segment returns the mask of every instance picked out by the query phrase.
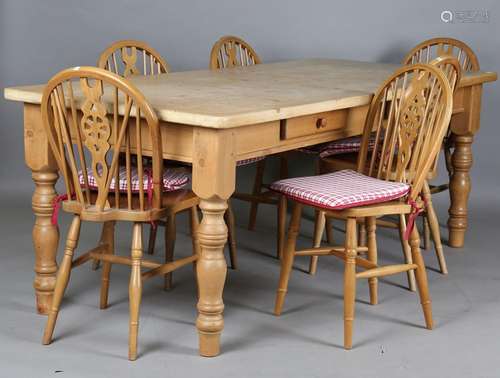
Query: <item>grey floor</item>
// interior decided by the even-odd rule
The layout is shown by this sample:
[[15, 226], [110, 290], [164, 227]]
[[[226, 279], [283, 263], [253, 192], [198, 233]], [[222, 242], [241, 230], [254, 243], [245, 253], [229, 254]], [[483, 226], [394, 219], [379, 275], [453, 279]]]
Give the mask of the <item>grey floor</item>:
[[[126, 267], [113, 268], [109, 310], [98, 310], [99, 274], [86, 265], [74, 271], [55, 332], [56, 341], [48, 347], [40, 344], [45, 318], [35, 314], [32, 288], [33, 264], [29, 194], [10, 195], [1, 205], [0, 232], [0, 377], [223, 377], [227, 376], [250, 377], [500, 377], [498, 354], [500, 350], [500, 273], [498, 256], [500, 237], [496, 221], [500, 212], [499, 193], [486, 191], [492, 183], [477, 184], [471, 198], [470, 227], [465, 248], [458, 250], [445, 248], [450, 274], [446, 277], [436, 272], [436, 259], [431, 251], [425, 252], [436, 327], [434, 331], [426, 331], [417, 295], [405, 289], [405, 276], [393, 276], [383, 280], [379, 289], [380, 305], [369, 306], [366, 282], [358, 284], [353, 351], [343, 351], [342, 292], [342, 264], [334, 258], [321, 258], [317, 276], [311, 277], [303, 272], [307, 265], [305, 258], [296, 261], [283, 314], [279, 319], [271, 314], [280, 266], [274, 257], [275, 217], [271, 209], [262, 209], [257, 232], [245, 231], [247, 207], [237, 207], [240, 269], [229, 272], [224, 297], [226, 307], [221, 356], [209, 359], [198, 357], [195, 327], [195, 286], [191, 268], [174, 273], [175, 289], [170, 292], [161, 291], [161, 280], [148, 281], [145, 285], [141, 314], [138, 361], [127, 361], [128, 271]], [[389, 230], [379, 230], [380, 259], [387, 262], [401, 261], [400, 246], [396, 234]], [[191, 253], [186, 218], [180, 217], [177, 250], [179, 256]], [[97, 239], [98, 228], [94, 225], [85, 225], [79, 250], [93, 245]], [[119, 227], [117, 247], [124, 255], [129, 252], [130, 226], [124, 225]], [[443, 238], [448, 238], [444, 226], [447, 204], [447, 193], [435, 198], [443, 224]], [[303, 223], [300, 244], [309, 246], [312, 224], [307, 218]], [[69, 217], [61, 217], [61, 231], [64, 236]], [[336, 238], [341, 241], [343, 233], [337, 230]], [[164, 243], [158, 242], [159, 252]]]

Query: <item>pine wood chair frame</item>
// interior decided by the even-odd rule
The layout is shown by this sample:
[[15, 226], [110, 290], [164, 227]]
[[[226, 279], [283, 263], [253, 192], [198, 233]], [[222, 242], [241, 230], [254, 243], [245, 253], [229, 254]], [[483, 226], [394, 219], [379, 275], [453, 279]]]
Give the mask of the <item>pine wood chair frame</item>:
[[[438, 153], [449, 123], [452, 111], [452, 91], [446, 77], [440, 69], [427, 64], [416, 64], [400, 68], [386, 81], [376, 93], [371, 103], [366, 120], [357, 166], [358, 171], [378, 179], [405, 182], [412, 186], [405, 201], [399, 200], [335, 211], [327, 209], [326, 214], [338, 218], [346, 218], [346, 237], [344, 246], [331, 246], [296, 250], [296, 244], [300, 223], [303, 204], [295, 201], [289, 226], [286, 247], [282, 261], [279, 285], [276, 298], [274, 314], [281, 315], [293, 262], [295, 256], [310, 256], [331, 255], [341, 258], [345, 263], [344, 278], [344, 348], [351, 349], [352, 343], [356, 279], [365, 278], [369, 279], [370, 303], [375, 305], [378, 301], [378, 277], [411, 271], [415, 271], [417, 284], [427, 328], [433, 329], [432, 313], [425, 266], [420, 249], [419, 233], [416, 227], [411, 228], [410, 241], [412, 260], [403, 264], [384, 266], [378, 265], [376, 238], [376, 218], [385, 215], [405, 215], [409, 220], [416, 215], [423, 205], [420, 195], [431, 167]], [[367, 247], [359, 247], [357, 240], [357, 219], [366, 219], [368, 235]], [[373, 151], [369, 152], [369, 142], [373, 132], [377, 139]], [[358, 257], [358, 252], [367, 252], [367, 258]], [[356, 274], [356, 267], [366, 269]]]
[[[441, 273], [448, 274], [448, 271], [443, 249], [438, 219], [433, 206], [430, 187], [427, 181], [437, 176], [438, 158], [436, 158], [431, 168], [422, 190], [422, 197], [424, 201], [425, 208], [421, 215], [423, 220], [424, 227], [423, 229], [424, 249], [428, 249], [431, 237], [434, 244], [435, 251]], [[460, 81], [461, 75], [461, 68], [458, 59], [449, 55], [441, 55], [431, 61], [430, 64], [441, 69], [444, 73], [448, 80], [453, 93]], [[326, 225], [327, 235], [327, 240], [330, 244], [333, 238], [331, 224], [327, 223], [330, 219], [325, 217], [324, 212], [317, 212], [315, 222], [315, 226], [313, 244], [314, 247], [320, 247], [322, 236]], [[406, 223], [404, 216], [400, 216], [397, 222], [384, 219], [377, 219], [377, 225], [379, 226], [398, 229], [404, 255], [407, 260], [411, 258], [410, 246], [403, 236]], [[321, 172], [324, 173], [337, 170], [343, 165], [347, 165], [343, 168], [350, 168], [351, 163], [345, 163], [341, 162], [335, 157], [321, 159]], [[359, 245], [366, 245], [366, 227], [365, 222], [361, 220], [359, 224]], [[310, 262], [309, 269], [309, 273], [313, 275], [317, 272], [318, 256], [312, 256]], [[408, 272], [408, 283], [410, 291], [416, 291], [416, 285], [414, 273], [411, 271]]]
[[[52, 152], [64, 179], [65, 189], [68, 197], [63, 202], [63, 209], [74, 215], [68, 234], [64, 255], [57, 274], [53, 299], [43, 338], [43, 345], [51, 342], [59, 309], [72, 269], [90, 260], [103, 260], [100, 308], [107, 308], [110, 270], [112, 264], [131, 265], [129, 289], [130, 303], [129, 341], [129, 360], [135, 360], [137, 356], [137, 341], [142, 284], [146, 279], [167, 274], [187, 264], [194, 263], [198, 260], [198, 247], [194, 248], [192, 256], [163, 264], [142, 259], [142, 223], [157, 221], [167, 216], [173, 207], [182, 206], [196, 214], [197, 199], [185, 190], [163, 193], [163, 165], [160, 130], [157, 116], [142, 94], [131, 84], [114, 73], [94, 67], [77, 67], [62, 71], [49, 81], [43, 93], [41, 109], [43, 123]], [[104, 223], [101, 240], [98, 246], [74, 259], [73, 255], [78, 243], [81, 221]], [[133, 222], [131, 257], [115, 256], [114, 251], [114, 226], [117, 221]], [[124, 156], [126, 171], [126, 188], [121, 191], [118, 184], [111, 188], [112, 182], [119, 183], [120, 158]], [[143, 144], [149, 141], [152, 166], [147, 168], [143, 166]], [[132, 192], [132, 171], [135, 167], [140, 183], [148, 182], [149, 187], [145, 190], [143, 185], [138, 185], [138, 192]], [[91, 190], [89, 186], [90, 168], [98, 190]], [[141, 123], [147, 123], [148, 133], [141, 133]], [[79, 83], [80, 92], [75, 91], [75, 83]], [[193, 220], [194, 231], [195, 235], [197, 224]], [[83, 175], [84, 185], [79, 185]], [[144, 273], [141, 268], [149, 268]], [[185, 197], [191, 200], [182, 202]], [[91, 161], [88, 167], [89, 156]]]
[[122, 40], [114, 43], [109, 46], [100, 54], [97, 65], [100, 68], [108, 70], [123, 77], [127, 77], [133, 75], [154, 75], [164, 73], [168, 73], [170, 70], [167, 61], [152, 47], [145, 42], [134, 40]]
[[249, 66], [262, 63], [261, 59], [251, 46], [239, 37], [227, 35], [220, 38], [213, 46], [210, 55], [210, 59], [209, 68], [213, 70], [237, 66]]
[[[256, 173], [253, 186], [252, 193], [235, 192], [232, 197], [243, 201], [250, 202], [250, 211], [248, 225], [248, 230], [255, 230], [259, 203], [274, 205], [278, 207], [278, 214], [277, 257], [279, 258], [283, 249], [284, 239], [283, 240], [286, 218], [286, 203], [277, 199], [275, 193], [269, 190], [269, 185], [264, 183], [265, 168], [267, 159], [256, 162]], [[262, 63], [261, 59], [252, 47], [242, 39], [238, 37], [228, 35], [220, 38], [213, 46], [210, 53], [209, 68], [213, 70], [238, 66], [243, 67]], [[279, 155], [280, 159], [280, 178], [284, 178], [288, 176], [288, 169], [287, 154], [283, 153]], [[234, 232], [229, 232], [229, 243], [231, 254], [236, 260], [236, 245]], [[232, 220], [234, 226], [234, 217], [232, 214], [228, 220]]]
[[[402, 64], [423, 63], [429, 63], [433, 60], [441, 56], [453, 56], [457, 58], [461, 72], [476, 72], [480, 70], [479, 60], [471, 48], [465, 43], [456, 39], [444, 37], [437, 37], [422, 42], [413, 48], [402, 61]], [[453, 172], [453, 167], [451, 162], [452, 150], [454, 147], [454, 143], [450, 129], [444, 140], [443, 145], [446, 167], [450, 178]], [[436, 193], [448, 190], [449, 184], [448, 183], [431, 187], [431, 192]]]
[[[112, 44], [103, 51], [98, 59], [97, 66], [125, 77], [133, 75], [142, 75], [146, 76], [164, 73], [168, 73], [170, 70], [168, 63], [156, 50], [145, 42], [134, 40], [121, 40]], [[186, 207], [182, 206], [177, 206], [167, 213], [166, 220], [158, 220], [155, 225], [165, 227], [165, 261], [172, 261], [174, 255], [176, 236], [176, 216], [178, 212], [187, 211]], [[227, 221], [228, 225], [231, 267], [235, 268], [237, 263], [235, 254], [234, 225], [234, 217], [231, 209], [228, 209]], [[150, 255], [154, 254], [158, 227], [150, 226], [147, 251]], [[165, 283], [164, 287], [167, 291], [172, 288], [172, 275], [170, 272], [165, 278]], [[190, 224], [193, 225], [195, 215], [190, 211]], [[95, 260], [92, 268], [97, 269], [99, 264], [99, 260]], [[138, 62], [142, 63], [142, 67], [137, 66]]]

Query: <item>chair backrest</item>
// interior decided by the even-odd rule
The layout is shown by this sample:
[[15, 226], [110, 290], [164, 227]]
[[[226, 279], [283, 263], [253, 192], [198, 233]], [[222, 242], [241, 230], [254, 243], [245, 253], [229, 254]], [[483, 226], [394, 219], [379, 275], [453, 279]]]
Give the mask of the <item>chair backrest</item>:
[[[75, 197], [81, 208], [98, 213], [111, 210], [143, 211], [153, 211], [160, 208], [162, 191], [161, 179], [163, 167], [160, 130], [157, 116], [142, 94], [127, 80], [111, 72], [96, 67], [75, 67], [60, 72], [49, 81], [43, 93], [41, 108], [43, 122], [54, 157], [63, 176], [67, 194]], [[149, 155], [151, 155], [152, 167], [147, 169], [143, 165], [143, 145], [149, 146]], [[139, 183], [138, 193], [133, 196], [132, 181], [134, 175], [140, 183], [147, 183], [146, 188]], [[120, 168], [119, 155], [124, 155], [126, 177], [119, 177]], [[89, 188], [89, 178], [97, 188], [93, 192]], [[125, 195], [119, 196], [119, 189], [126, 192], [126, 201], [120, 201]], [[114, 204], [107, 200], [114, 196]], [[145, 123], [148, 127], [140, 126]]]
[[217, 41], [212, 48], [210, 58], [209, 69], [218, 69], [236, 66], [248, 66], [261, 63], [261, 60], [257, 54], [251, 46], [240, 38], [233, 36], [224, 36]]
[[[452, 91], [445, 75], [439, 68], [426, 64], [415, 64], [401, 67], [381, 86], [374, 96], [367, 115], [358, 162], [358, 170], [370, 176], [382, 179], [409, 183], [412, 187], [410, 196], [413, 200], [418, 197], [431, 166], [435, 160], [448, 127], [452, 111]], [[369, 148], [371, 138], [375, 140], [373, 146]]]
[[[442, 70], [449, 82], [453, 94], [454, 93], [460, 81], [461, 77], [461, 68], [457, 58], [449, 55], [442, 55], [432, 60], [430, 64], [437, 67]], [[434, 177], [437, 173], [438, 166], [438, 162], [440, 154], [438, 154], [434, 162], [431, 167], [430, 172], [430, 177]], [[447, 138], [450, 133], [449, 126], [446, 135]]]
[[429, 63], [434, 59], [442, 55], [450, 55], [456, 57], [463, 71], [479, 71], [480, 68], [478, 58], [469, 46], [460, 40], [449, 38], [440, 37], [427, 40], [419, 44], [412, 49], [403, 60], [403, 64], [425, 63]]
[[437, 67], [442, 70], [448, 80], [453, 93], [454, 93], [460, 81], [462, 74], [462, 69], [458, 60], [456, 57], [449, 55], [442, 55], [432, 60], [429, 64]]
[[122, 40], [114, 43], [104, 50], [99, 57], [97, 67], [108, 70], [121, 76], [126, 77], [133, 75], [152, 75], [166, 73], [170, 70], [167, 63], [156, 50], [144, 42], [132, 40]]

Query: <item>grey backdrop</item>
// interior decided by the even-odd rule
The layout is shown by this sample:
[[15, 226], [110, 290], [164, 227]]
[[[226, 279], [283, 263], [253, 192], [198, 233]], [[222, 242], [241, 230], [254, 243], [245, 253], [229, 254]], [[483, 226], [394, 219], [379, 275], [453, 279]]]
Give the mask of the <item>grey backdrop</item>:
[[[275, 0], [250, 1], [234, 0], [185, 0], [179, 1], [141, 0], [106, 1], [102, 0], [0, 0], [0, 87], [45, 82], [58, 71], [69, 66], [94, 64], [100, 52], [113, 41], [125, 38], [141, 39], [151, 43], [167, 60], [174, 71], [207, 68], [210, 46], [223, 34], [233, 34], [241, 36], [253, 45], [265, 62], [312, 57], [346, 58], [372, 61], [399, 62], [406, 52], [418, 42], [433, 36], [451, 36], [468, 42], [477, 53], [482, 67], [487, 70], [498, 70], [500, 61], [499, 45], [500, 25], [496, 17], [500, 12], [499, 2], [495, 0], [481, 1], [413, 1], [391, 0], [367, 1], [354, 0], [339, 2], [324, 0], [295, 1]], [[30, 175], [23, 162], [22, 105], [1, 99], [0, 104], [0, 161], [8, 163], [0, 164], [0, 191], [32, 191]], [[485, 86], [483, 102], [482, 129], [474, 146], [475, 155], [474, 180], [479, 175], [489, 181], [492, 170], [499, 171], [495, 160], [499, 130], [497, 125], [499, 96], [498, 84]], [[489, 10], [490, 23], [445, 23], [440, 20], [442, 10], [472, 10]]]
[[[484, 86], [482, 128], [475, 143], [469, 230], [464, 249], [445, 248], [450, 274], [447, 278], [432, 270], [437, 264], [431, 252], [426, 255], [437, 328], [430, 334], [420, 329], [422, 321], [415, 297], [398, 287], [406, 284], [404, 275], [385, 282], [380, 291], [382, 305], [368, 309], [360, 302], [356, 310], [356, 350], [349, 354], [337, 348], [342, 336], [341, 265], [335, 261], [321, 260], [317, 279], [295, 272], [292, 289], [287, 298], [287, 314], [278, 319], [270, 315], [280, 265], [273, 259], [275, 216], [273, 208], [259, 210], [258, 232], [249, 232], [242, 227], [247, 221], [244, 205], [237, 204], [239, 270], [230, 272], [224, 295], [226, 324], [223, 336], [223, 354], [214, 360], [197, 358], [197, 337], [194, 327], [196, 291], [190, 268], [175, 273], [176, 290], [167, 294], [160, 290], [160, 282], [152, 282], [146, 289], [142, 308], [139, 350], [142, 356], [133, 364], [126, 363], [127, 285], [128, 270], [113, 269], [112, 306], [105, 315], [95, 310], [98, 282], [87, 267], [74, 272], [56, 335], [62, 339], [46, 349], [38, 345], [45, 318], [34, 315], [30, 198], [33, 186], [23, 158], [22, 105], [0, 99], [0, 282], [0, 377], [53, 377], [56, 372], [65, 377], [188, 376], [221, 377], [229, 376], [254, 377], [332, 376], [345, 377], [498, 377], [499, 326], [497, 317], [500, 312], [498, 253], [500, 234], [494, 221], [500, 212], [498, 141], [499, 87], [496, 83]], [[472, 45], [484, 70], [500, 70], [499, 25], [500, 4], [499, 0], [475, 1], [379, 0], [375, 1], [287, 0], [162, 0], [0, 0], [0, 87], [46, 82], [54, 73], [69, 66], [94, 64], [100, 52], [111, 42], [125, 38], [145, 39], [169, 61], [173, 71], [206, 68], [211, 45], [223, 34], [237, 34], [252, 44], [265, 62], [310, 57], [350, 58], [370, 61], [399, 62], [406, 52], [420, 41], [433, 36], [453, 36]], [[446, 24], [439, 19], [442, 11], [476, 10], [489, 10], [490, 23]], [[381, 258], [400, 262], [400, 244], [392, 230], [379, 230]], [[446, 243], [447, 193], [434, 198]], [[191, 251], [185, 218], [178, 233], [176, 251]], [[94, 246], [99, 227], [86, 226], [81, 239], [81, 248]], [[313, 223], [304, 221], [300, 244], [309, 246]], [[311, 173], [311, 161], [294, 161], [294, 174]], [[238, 184], [249, 186], [253, 168], [239, 169]], [[117, 239], [119, 249], [127, 251], [130, 229]], [[65, 235], [69, 218], [61, 215], [61, 235]], [[360, 284], [359, 293], [367, 293], [366, 282]], [[296, 263], [304, 269], [308, 261], [304, 259]]]

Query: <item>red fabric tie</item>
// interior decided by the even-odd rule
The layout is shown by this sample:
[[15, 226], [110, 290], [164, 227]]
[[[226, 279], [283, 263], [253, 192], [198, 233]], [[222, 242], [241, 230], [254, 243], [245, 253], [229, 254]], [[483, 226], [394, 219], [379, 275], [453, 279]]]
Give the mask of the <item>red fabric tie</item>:
[[404, 235], [404, 240], [409, 240], [410, 235], [415, 225], [415, 221], [419, 214], [423, 213], [423, 208], [419, 207], [418, 203], [412, 199], [408, 199], [408, 203], [411, 207], [412, 208], [408, 218], [408, 222]]
[[58, 217], [62, 201], [68, 200], [68, 196], [67, 194], [63, 194], [61, 195], [57, 195], [54, 199], [52, 205], [53, 206], [51, 220], [52, 225], [57, 226], [58, 226]]

